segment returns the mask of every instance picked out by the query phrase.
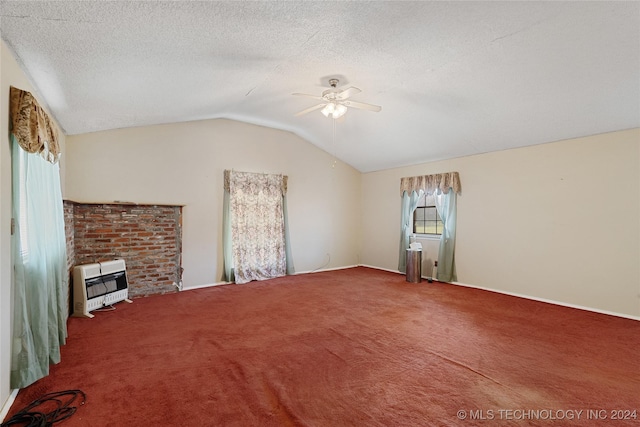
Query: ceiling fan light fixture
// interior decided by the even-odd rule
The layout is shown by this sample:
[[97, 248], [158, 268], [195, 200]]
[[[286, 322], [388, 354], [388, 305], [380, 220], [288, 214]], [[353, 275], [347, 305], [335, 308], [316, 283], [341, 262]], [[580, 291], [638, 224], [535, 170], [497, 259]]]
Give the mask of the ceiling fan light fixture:
[[321, 111], [321, 112], [325, 117], [329, 117], [329, 115], [332, 115], [335, 110], [335, 104], [333, 103], [328, 103]]
[[347, 111], [347, 107], [341, 104], [338, 104], [333, 102], [329, 102], [321, 111], [324, 116], [327, 117], [331, 116], [332, 118], [336, 119], [344, 115]]
[[295, 116], [300, 116], [319, 109], [325, 117], [336, 119], [342, 117], [347, 111], [348, 107], [353, 108], [367, 110], [377, 112], [381, 111], [381, 107], [376, 105], [353, 101], [348, 98], [361, 92], [361, 90], [355, 87], [351, 87], [344, 89], [337, 89], [338, 79], [332, 79], [329, 82], [332, 88], [323, 91], [321, 96], [302, 93], [293, 93], [293, 95], [312, 98], [321, 101], [319, 104], [296, 113]]
[[337, 104], [333, 113], [333, 119], [338, 118], [345, 114], [347, 110], [347, 108], [345, 105], [341, 104]]

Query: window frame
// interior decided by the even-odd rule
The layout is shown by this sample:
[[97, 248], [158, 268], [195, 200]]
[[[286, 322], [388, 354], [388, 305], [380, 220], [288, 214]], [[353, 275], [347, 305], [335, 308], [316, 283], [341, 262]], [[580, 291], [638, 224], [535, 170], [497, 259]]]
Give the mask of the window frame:
[[[422, 193], [419, 199], [418, 204], [414, 210], [411, 214], [412, 233], [423, 238], [440, 239], [444, 226], [437, 209], [435, 205], [435, 199], [432, 204], [427, 204], [427, 193]], [[436, 228], [436, 233], [422, 233], [416, 232], [416, 211], [419, 209], [425, 209], [425, 218], [426, 216], [426, 211], [427, 207], [429, 209], [434, 208], [436, 215], [436, 220], [417, 220], [423, 222], [424, 228], [426, 228], [427, 221], [430, 222], [435, 222]], [[433, 194], [428, 196], [435, 198], [435, 194]], [[441, 233], [437, 233], [438, 230]], [[440, 227], [437, 225], [440, 224]]]

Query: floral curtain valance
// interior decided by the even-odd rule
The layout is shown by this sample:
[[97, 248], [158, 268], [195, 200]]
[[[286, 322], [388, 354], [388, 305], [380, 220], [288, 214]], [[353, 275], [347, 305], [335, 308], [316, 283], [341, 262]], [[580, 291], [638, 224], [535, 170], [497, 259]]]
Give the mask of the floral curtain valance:
[[444, 173], [420, 176], [408, 177], [401, 178], [400, 191], [401, 196], [405, 191], [409, 193], [416, 191], [422, 190], [426, 193], [431, 194], [440, 189], [444, 194], [448, 193], [450, 188], [454, 190], [455, 193], [460, 194], [461, 192], [461, 185], [458, 172], [447, 172], [449, 173]]
[[10, 90], [10, 100], [11, 130], [21, 148], [30, 153], [38, 153], [49, 162], [54, 163], [58, 161], [60, 154], [60, 150], [58, 138], [58, 131], [56, 125], [30, 92], [11, 87]]
[[276, 175], [260, 174], [245, 172], [237, 172], [230, 170], [224, 170], [224, 189], [232, 194], [234, 193], [234, 188], [243, 188], [248, 189], [252, 186], [255, 186], [255, 181], [252, 176], [261, 175], [269, 178], [265, 180], [269, 183], [260, 189], [263, 191], [267, 191], [270, 193], [279, 193], [283, 196], [285, 196], [287, 192], [287, 187], [288, 177], [285, 175]]

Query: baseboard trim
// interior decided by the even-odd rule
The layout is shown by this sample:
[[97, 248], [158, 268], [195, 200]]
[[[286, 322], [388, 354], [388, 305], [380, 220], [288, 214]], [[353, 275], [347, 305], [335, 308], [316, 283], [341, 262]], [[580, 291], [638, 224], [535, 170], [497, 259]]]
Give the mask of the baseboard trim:
[[[640, 316], [636, 316], [589, 307], [542, 298], [532, 296], [518, 293], [501, 290], [458, 282], [438, 282], [452, 285], [466, 287], [488, 291], [511, 296], [532, 300], [556, 305], [571, 308], [624, 318], [632, 320], [640, 321]], [[360, 266], [402, 274], [404, 274], [398, 271], [364, 264], [360, 264]], [[423, 279], [429, 279], [423, 276], [422, 276]]]
[[234, 283], [232, 282], [219, 282], [215, 283], [198, 285], [181, 289], [181, 292], [184, 291], [194, 290], [199, 289], [212, 287], [225, 285], [232, 284]]
[[[357, 266], [375, 269], [389, 272], [401, 275], [405, 275], [405, 273], [392, 269], [388, 269], [374, 266], [365, 264], [360, 264]], [[422, 275], [421, 278], [425, 280], [433, 279], [431, 280], [436, 281], [438, 281], [437, 280], [430, 278], [432, 277]]]
[[[226, 282], [222, 281], [224, 282], [219, 282], [210, 284], [206, 284], [198, 285], [181, 289], [181, 291], [186, 291], [199, 289], [212, 287], [225, 285], [234, 284], [234, 282]], [[308, 271], [298, 272], [293, 273], [292, 275], [297, 275], [314, 273], [319, 272], [338, 270], [353, 268], [359, 265], [350, 265], [347, 266], [331, 268], [315, 270]]]
[[2, 408], [0, 411], [0, 422], [4, 422], [5, 418], [14, 402], [17, 395], [19, 391], [19, 389], [12, 389], [10, 394], [7, 399]]
[[306, 271], [296, 272], [292, 275], [298, 275], [315, 273], [339, 270], [354, 268], [360, 266], [358, 265], [347, 265], [349, 266], [344, 266], [338, 267], [319, 269]]
[[384, 268], [371, 265], [364, 264], [360, 264], [357, 266], [364, 267], [380, 270], [398, 274], [405, 274], [397, 270], [389, 269]]
[[592, 312], [624, 318], [632, 320], [640, 321], [640, 316], [636, 316], [589, 307], [543, 298], [531, 296], [523, 294], [484, 287], [458, 282], [449, 282], [453, 285], [478, 289], [526, 299], [552, 304], [570, 308], [578, 309]]

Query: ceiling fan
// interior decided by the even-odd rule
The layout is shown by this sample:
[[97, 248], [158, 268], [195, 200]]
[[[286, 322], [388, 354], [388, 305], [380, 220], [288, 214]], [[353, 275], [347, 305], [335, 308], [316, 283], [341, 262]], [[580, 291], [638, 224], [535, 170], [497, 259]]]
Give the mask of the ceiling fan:
[[381, 111], [382, 107], [375, 105], [359, 102], [349, 100], [350, 97], [361, 92], [360, 88], [352, 87], [341, 89], [336, 88], [340, 80], [331, 78], [329, 81], [331, 88], [323, 91], [321, 96], [299, 93], [292, 93], [296, 96], [302, 96], [320, 100], [320, 103], [312, 107], [306, 109], [295, 114], [295, 116], [300, 116], [316, 110], [322, 108], [321, 112], [327, 117], [331, 117], [337, 119], [346, 113], [348, 107], [372, 111], [377, 112]]

